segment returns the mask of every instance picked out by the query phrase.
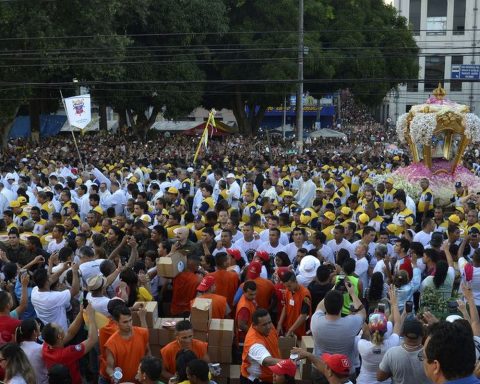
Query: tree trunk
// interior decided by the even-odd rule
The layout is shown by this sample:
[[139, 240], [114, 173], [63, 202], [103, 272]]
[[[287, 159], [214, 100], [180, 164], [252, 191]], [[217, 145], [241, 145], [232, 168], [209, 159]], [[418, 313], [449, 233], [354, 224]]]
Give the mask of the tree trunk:
[[99, 130], [102, 131], [106, 131], [108, 130], [107, 119], [107, 107], [104, 101], [99, 104]]
[[14, 113], [11, 114], [9, 119], [3, 120], [2, 118], [2, 123], [0, 126], [0, 136], [1, 146], [2, 152], [4, 152], [8, 145], [8, 139], [11, 128], [13, 125], [15, 121], [16, 116], [21, 106], [17, 106], [19, 107], [16, 107]]
[[31, 100], [29, 103], [29, 107], [30, 127], [30, 131], [31, 133], [30, 138], [32, 138], [32, 135], [36, 137], [38, 133], [38, 138], [40, 134], [40, 120], [41, 106], [39, 101], [37, 100]]
[[250, 122], [247, 115], [245, 111], [245, 106], [242, 99], [242, 95], [241, 91], [237, 87], [234, 102], [232, 108], [234, 115], [236, 119], [240, 134], [246, 134], [251, 131], [250, 126]]
[[135, 127], [135, 131], [138, 137], [144, 140], [146, 140], [148, 132], [150, 128], [153, 124], [155, 121], [158, 114], [158, 109], [157, 107], [153, 107], [152, 111], [148, 119], [146, 118], [145, 113], [141, 113], [137, 115], [137, 120], [134, 126]]

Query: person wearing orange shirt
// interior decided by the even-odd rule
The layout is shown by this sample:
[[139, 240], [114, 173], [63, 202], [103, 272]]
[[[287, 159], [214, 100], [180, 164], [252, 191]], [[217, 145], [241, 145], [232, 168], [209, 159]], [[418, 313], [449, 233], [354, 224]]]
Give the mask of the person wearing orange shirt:
[[247, 281], [243, 286], [243, 295], [240, 299], [237, 305], [235, 317], [235, 337], [237, 345], [242, 346], [247, 332], [251, 325], [252, 321], [252, 316], [257, 307], [255, 299], [256, 295], [256, 283], [253, 281]]
[[208, 343], [193, 338], [193, 331], [191, 323], [187, 320], [177, 322], [175, 329], [176, 339], [165, 346], [160, 351], [163, 364], [162, 365], [162, 376], [167, 379], [169, 379], [176, 374], [176, 357], [178, 352], [182, 350], [191, 350], [200, 359], [209, 362], [209, 359], [207, 351], [208, 347]]
[[[228, 271], [227, 269], [230, 265], [230, 258], [228, 254], [223, 252], [220, 252], [215, 255], [215, 262], [217, 270], [209, 275], [213, 276], [215, 278], [216, 294], [226, 297], [228, 305], [233, 309], [233, 299], [239, 285], [239, 277], [237, 273], [233, 271]], [[237, 253], [241, 257], [239, 250], [235, 249], [230, 249], [226, 251], [230, 253]]]
[[280, 277], [286, 288], [285, 295], [285, 305], [283, 308], [277, 327], [277, 332], [280, 334], [285, 329], [285, 336], [290, 336], [294, 334], [298, 337], [303, 337], [306, 333], [306, 320], [311, 316], [311, 295], [308, 289], [298, 283], [295, 274], [292, 272], [287, 272]]
[[[216, 294], [216, 278], [212, 275], [206, 275], [203, 279], [197, 288], [199, 298], [210, 299], [212, 300], [212, 319], [223, 319], [228, 316], [231, 310], [227, 303], [226, 297]], [[193, 305], [193, 299], [192, 302]]]
[[269, 367], [274, 365], [281, 361], [278, 340], [278, 336], [267, 310], [259, 307], [253, 314], [252, 319], [252, 324], [247, 333], [244, 344], [240, 374], [240, 384], [269, 383], [273, 383], [273, 375]]
[[173, 317], [188, 317], [191, 305], [191, 301], [196, 297], [197, 289], [202, 277], [198, 272], [198, 268], [200, 264], [200, 258], [194, 254], [187, 257], [187, 263], [186, 270], [180, 273], [173, 279], [172, 288], [172, 301], [170, 310]]
[[[105, 383], [105, 384], [109, 382], [108, 375], [106, 372], [106, 352], [105, 345], [108, 340], [114, 333], [118, 331], [118, 327], [117, 323], [113, 319], [111, 316], [108, 323], [103, 327], [99, 329], [98, 341], [99, 349], [99, 372], [100, 374], [99, 383]], [[107, 309], [108, 313], [112, 316], [114, 311], [118, 308], [126, 305], [122, 299], [118, 298], [113, 298], [108, 302]]]
[[[251, 280], [255, 282], [257, 287], [256, 301], [259, 308], [271, 309], [271, 308], [276, 306], [276, 302], [275, 289], [273, 284], [270, 280], [260, 277], [261, 272], [262, 268], [262, 264], [257, 261], [252, 261], [248, 266], [246, 276], [246, 280]], [[243, 290], [243, 284], [242, 287]]]
[[[125, 306], [120, 306], [113, 311], [113, 318], [117, 324], [118, 330], [108, 340], [105, 344], [106, 358], [106, 374], [111, 378], [116, 367], [121, 368], [123, 373], [122, 382], [135, 382], [135, 377], [137, 373], [139, 363], [146, 354], [150, 354], [148, 329], [132, 325], [132, 315], [130, 309]], [[146, 313], [143, 307], [139, 311], [139, 317], [144, 320]]]

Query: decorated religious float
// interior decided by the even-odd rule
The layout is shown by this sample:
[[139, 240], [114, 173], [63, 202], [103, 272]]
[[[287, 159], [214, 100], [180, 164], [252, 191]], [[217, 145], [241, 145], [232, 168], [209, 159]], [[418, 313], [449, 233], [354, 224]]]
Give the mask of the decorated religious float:
[[419, 184], [420, 179], [428, 178], [438, 205], [446, 205], [455, 192], [454, 184], [459, 181], [472, 192], [480, 192], [480, 178], [476, 176], [462, 164], [462, 158], [467, 146], [480, 142], [480, 118], [471, 112], [468, 106], [456, 103], [446, 98], [446, 93], [439, 83], [438, 88], [433, 91], [433, 95], [423, 104], [413, 106], [408, 113], [402, 115], [397, 119], [396, 131], [400, 142], [408, 145], [413, 157], [413, 162], [410, 166], [398, 168], [392, 175], [395, 181], [395, 188], [403, 188], [414, 198], [418, 198], [421, 191]]

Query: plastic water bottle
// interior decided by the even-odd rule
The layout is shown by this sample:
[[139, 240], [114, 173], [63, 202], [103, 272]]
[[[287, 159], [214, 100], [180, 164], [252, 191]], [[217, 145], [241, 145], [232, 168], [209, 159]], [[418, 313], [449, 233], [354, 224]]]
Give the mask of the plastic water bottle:
[[116, 367], [112, 375], [114, 383], [118, 384], [123, 377], [123, 373], [121, 368], [120, 367]]

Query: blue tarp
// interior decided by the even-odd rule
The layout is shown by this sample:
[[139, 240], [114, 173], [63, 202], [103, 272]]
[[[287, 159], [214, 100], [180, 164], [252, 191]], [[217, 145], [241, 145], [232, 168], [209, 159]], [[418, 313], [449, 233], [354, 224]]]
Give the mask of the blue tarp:
[[[67, 118], [66, 116], [60, 115], [40, 115], [40, 136], [45, 137], [57, 135], [59, 133]], [[31, 133], [30, 120], [30, 116], [18, 116], [15, 121], [11, 129], [9, 134], [9, 138], [13, 139], [23, 137], [28, 137]]]

